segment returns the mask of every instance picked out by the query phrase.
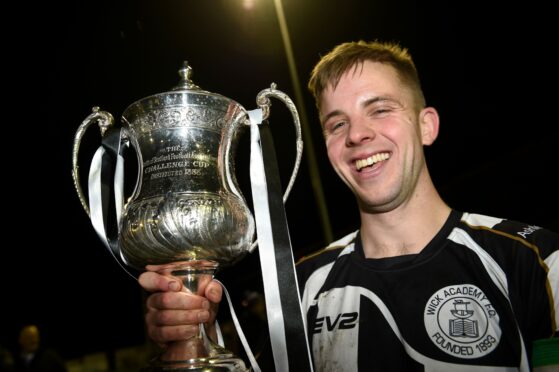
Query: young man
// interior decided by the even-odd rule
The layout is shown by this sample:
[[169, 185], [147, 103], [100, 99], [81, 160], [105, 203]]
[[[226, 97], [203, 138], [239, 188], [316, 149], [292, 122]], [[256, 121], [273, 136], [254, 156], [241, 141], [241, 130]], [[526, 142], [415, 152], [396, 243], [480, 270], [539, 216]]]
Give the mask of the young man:
[[[426, 107], [415, 66], [407, 51], [394, 44], [356, 42], [342, 44], [323, 57], [313, 70], [309, 86], [316, 99], [329, 159], [336, 172], [356, 196], [361, 220], [360, 229], [301, 261], [297, 267], [315, 369], [319, 371], [397, 370], [406, 371], [484, 371], [529, 370], [533, 341], [557, 336], [559, 303], [559, 235], [538, 227], [501, 219], [452, 210], [440, 197], [432, 182], [425, 161], [423, 146], [431, 145], [437, 137], [440, 117], [434, 108]], [[191, 324], [201, 321], [213, 322], [215, 305], [221, 300], [221, 288], [214, 283], [208, 286], [205, 299], [174, 291], [181, 284], [153, 273], [144, 273], [139, 281], [148, 291], [159, 291], [148, 298], [147, 326], [151, 338], [161, 343], [181, 339], [196, 330]]]

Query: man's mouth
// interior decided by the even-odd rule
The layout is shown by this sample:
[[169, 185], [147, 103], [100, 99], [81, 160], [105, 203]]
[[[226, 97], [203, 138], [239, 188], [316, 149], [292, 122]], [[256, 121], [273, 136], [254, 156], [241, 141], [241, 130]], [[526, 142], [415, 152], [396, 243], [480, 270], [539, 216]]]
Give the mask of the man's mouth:
[[371, 167], [375, 164], [388, 159], [391, 155], [388, 153], [378, 153], [371, 156], [369, 157], [364, 159], [360, 159], [355, 161], [355, 164], [357, 171], [361, 171], [363, 169], [367, 167]]

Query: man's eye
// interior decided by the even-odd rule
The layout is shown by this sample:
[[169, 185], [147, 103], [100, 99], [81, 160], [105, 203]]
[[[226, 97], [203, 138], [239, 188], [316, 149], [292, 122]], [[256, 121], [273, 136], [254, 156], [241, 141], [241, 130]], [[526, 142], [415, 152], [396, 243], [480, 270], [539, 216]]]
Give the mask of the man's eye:
[[344, 121], [334, 123], [331, 127], [331, 131], [333, 132], [339, 129], [345, 125], [347, 123]]
[[370, 111], [370, 116], [377, 116], [389, 113], [390, 111], [390, 109], [386, 108], [377, 108], [375, 109]]

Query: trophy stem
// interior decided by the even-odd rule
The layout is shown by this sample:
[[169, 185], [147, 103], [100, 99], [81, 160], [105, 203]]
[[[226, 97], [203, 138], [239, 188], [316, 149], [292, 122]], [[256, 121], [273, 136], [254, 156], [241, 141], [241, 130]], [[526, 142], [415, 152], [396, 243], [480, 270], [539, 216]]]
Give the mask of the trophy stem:
[[[207, 335], [203, 324], [200, 324], [198, 334], [185, 340], [169, 343], [150, 370], [155, 371], [189, 372], [198, 371], [211, 372], [216, 371], [226, 371], [243, 372], [247, 370], [243, 361], [235, 356], [231, 352], [212, 341]], [[204, 296], [206, 287], [213, 278], [219, 263], [212, 261], [184, 261], [182, 262], [165, 265], [157, 271], [163, 275], [171, 275], [181, 280], [186, 291], [197, 295]]]

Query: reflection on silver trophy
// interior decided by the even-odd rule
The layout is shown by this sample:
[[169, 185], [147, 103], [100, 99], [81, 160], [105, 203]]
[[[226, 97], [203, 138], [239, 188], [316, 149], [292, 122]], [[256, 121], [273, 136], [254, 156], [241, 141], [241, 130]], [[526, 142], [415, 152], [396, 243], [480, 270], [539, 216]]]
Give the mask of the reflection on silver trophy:
[[[233, 264], [254, 247], [255, 222], [235, 179], [234, 166], [235, 150], [241, 130], [249, 124], [248, 112], [236, 102], [223, 96], [202, 90], [190, 80], [191, 69], [186, 62], [179, 72], [181, 79], [179, 85], [170, 91], [146, 97], [130, 105], [122, 114], [122, 127], [115, 127], [112, 115], [97, 108], [82, 122], [75, 135], [73, 151], [73, 174], [75, 186], [82, 205], [91, 218], [96, 231], [109, 250], [126, 271], [152, 270], [180, 278], [190, 292], [201, 294], [217, 268]], [[247, 371], [243, 361], [207, 338], [201, 324], [199, 336], [170, 345], [148, 368], [157, 371]], [[93, 158], [89, 176], [87, 201], [81, 185], [78, 170], [78, 155], [83, 136], [90, 124], [99, 124], [103, 138], [103, 144]], [[265, 119], [269, 113], [269, 96], [280, 100], [290, 109], [297, 132], [297, 159], [286, 194], [290, 191], [300, 162], [302, 147], [298, 114], [290, 98], [273, 86], [257, 94], [257, 104], [262, 110]], [[123, 152], [131, 145], [138, 159], [138, 175], [135, 188], [125, 204], [123, 193]], [[111, 233], [108, 215], [114, 214], [116, 233]]]

